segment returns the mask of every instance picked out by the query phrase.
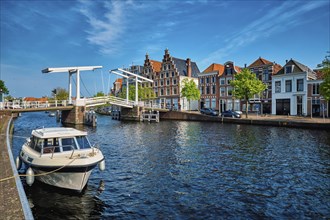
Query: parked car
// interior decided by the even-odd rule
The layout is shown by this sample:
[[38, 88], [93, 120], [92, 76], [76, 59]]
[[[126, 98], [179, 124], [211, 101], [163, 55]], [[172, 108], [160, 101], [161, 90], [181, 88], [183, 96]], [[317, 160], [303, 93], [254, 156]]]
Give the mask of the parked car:
[[226, 110], [228, 111], [225, 111], [221, 113], [221, 117], [228, 117], [237, 118], [241, 118], [241, 114], [239, 112], [230, 110]]
[[201, 114], [204, 114], [213, 116], [217, 116], [218, 114], [216, 111], [211, 108], [204, 108], [200, 110]]

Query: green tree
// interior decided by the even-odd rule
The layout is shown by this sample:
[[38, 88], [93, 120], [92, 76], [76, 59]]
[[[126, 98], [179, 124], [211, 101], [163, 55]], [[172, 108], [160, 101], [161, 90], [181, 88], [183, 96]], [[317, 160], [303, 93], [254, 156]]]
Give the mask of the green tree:
[[188, 78], [186, 78], [182, 80], [182, 86], [181, 93], [182, 97], [186, 97], [189, 103], [189, 110], [190, 108], [190, 101], [193, 100], [199, 100], [200, 98], [200, 92], [197, 85], [196, 84], [193, 79], [189, 80]]
[[101, 91], [99, 91], [99, 93], [98, 91], [96, 95], [93, 96], [96, 97], [101, 97], [106, 95]]
[[[156, 96], [152, 88], [148, 87], [143, 87], [140, 85], [138, 85], [138, 98], [141, 100], [148, 100], [156, 98]], [[129, 85], [129, 100], [135, 101], [135, 85]], [[118, 96], [121, 98], [126, 99], [126, 87], [123, 87], [122, 91], [120, 92]]]
[[155, 93], [151, 87], [143, 87], [139, 85], [138, 89], [139, 93], [139, 98], [142, 100], [149, 100], [154, 99], [156, 98], [156, 94]]
[[9, 94], [9, 91], [5, 85], [4, 81], [2, 80], [0, 80], [0, 92], [4, 94]]
[[237, 99], [242, 99], [245, 101], [246, 105], [246, 109], [245, 114], [246, 112], [246, 118], [248, 118], [248, 103], [249, 99], [254, 97], [254, 95], [259, 94], [267, 88], [267, 86], [258, 79], [257, 78], [255, 74], [250, 71], [250, 70], [245, 68], [239, 73], [235, 75], [235, 79], [230, 82], [230, 84], [233, 88], [233, 96]]
[[321, 72], [323, 73], [323, 77], [324, 81], [320, 84], [320, 93], [324, 98], [326, 101], [330, 101], [330, 58], [330, 52], [327, 53], [329, 53], [322, 62], [322, 64], [319, 64], [318, 67], [322, 67]]
[[[133, 85], [129, 85], [129, 90], [128, 99], [132, 101], [135, 100], [135, 86]], [[125, 87], [123, 87], [121, 92], [118, 95], [118, 97], [125, 99], [126, 99], [126, 94], [127, 88]]]
[[55, 99], [60, 100], [68, 100], [69, 96], [68, 91], [67, 93], [66, 89], [58, 87], [52, 90], [52, 94], [53, 94]]

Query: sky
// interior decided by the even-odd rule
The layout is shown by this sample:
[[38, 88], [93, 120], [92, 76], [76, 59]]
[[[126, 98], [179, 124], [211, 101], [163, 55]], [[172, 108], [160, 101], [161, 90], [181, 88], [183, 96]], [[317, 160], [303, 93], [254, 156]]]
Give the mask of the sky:
[[189, 58], [198, 65], [201, 72], [213, 63], [223, 64], [228, 61], [232, 61], [239, 67], [250, 64], [260, 57], [284, 65], [286, 60], [293, 59], [313, 69], [321, 62], [330, 50], [330, 0], [290, 0], [286, 1], [278, 0], [241, 1], [227, 0], [122, 0], [118, 1], [94, 0], [27, 0], [0, 0], [0, 7], [0, 79], [4, 81], [12, 97], [37, 97], [50, 96], [53, 89], [59, 87], [68, 89], [68, 73], [42, 73], [41, 70], [46, 68], [80, 66], [103, 66], [102, 69], [81, 72], [81, 95], [87, 97], [95, 95], [98, 91], [107, 92], [112, 86], [112, 82], [120, 76], [109, 74], [109, 70], [136, 65], [143, 65], [147, 53], [152, 60], [162, 61], [166, 49], [176, 58], [185, 59]]

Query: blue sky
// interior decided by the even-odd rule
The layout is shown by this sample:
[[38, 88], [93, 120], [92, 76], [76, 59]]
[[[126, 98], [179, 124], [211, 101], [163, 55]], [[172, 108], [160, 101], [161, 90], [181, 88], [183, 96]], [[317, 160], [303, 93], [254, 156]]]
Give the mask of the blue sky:
[[146, 52], [152, 59], [161, 61], [167, 47], [172, 56], [183, 59], [189, 58], [196, 62], [201, 72], [212, 63], [224, 63], [231, 60], [238, 66], [249, 65], [260, 56], [266, 59], [284, 65], [285, 60], [292, 58], [312, 68], [321, 62], [330, 48], [330, 0], [271, 1], [263, 0], [258, 1], [182, 0], [164, 0], [154, 1], [150, 0], [110, 1], [91, 1], [19, 0], [13, 1], [1, 0], [0, 63], [0, 78], [4, 81], [12, 96], [17, 97], [33, 96], [38, 97], [51, 95], [51, 90], [57, 87], [67, 88], [68, 80], [68, 73], [58, 73], [42, 74], [41, 70], [48, 67], [103, 65], [103, 70], [87, 71], [81, 72], [82, 83], [81, 92], [83, 96], [90, 96], [99, 91], [107, 91], [111, 86], [111, 82], [119, 76], [109, 76], [108, 70], [135, 64], [143, 65]]

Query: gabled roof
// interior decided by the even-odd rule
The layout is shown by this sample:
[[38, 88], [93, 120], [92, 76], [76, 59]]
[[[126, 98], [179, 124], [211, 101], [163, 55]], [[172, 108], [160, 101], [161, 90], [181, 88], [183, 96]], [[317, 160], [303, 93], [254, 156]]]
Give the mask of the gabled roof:
[[161, 67], [162, 63], [158, 61], [152, 60], [150, 60], [150, 62], [155, 72], [160, 72], [161, 71]]
[[271, 64], [273, 63], [263, 58], [259, 57], [258, 59], [253, 62], [253, 63], [248, 66], [248, 68], [257, 67], [269, 64]]
[[293, 73], [306, 72], [309, 76], [314, 77], [316, 77], [316, 73], [308, 67], [307, 66], [300, 63], [299, 62], [292, 59], [286, 63], [277, 73], [276, 75], [286, 74], [285, 73], [285, 67], [289, 66], [293, 66], [292, 74]]
[[218, 75], [219, 73], [224, 71], [224, 66], [220, 64], [212, 63], [214, 64], [212, 64], [203, 71], [202, 73], [218, 72]]
[[121, 84], [122, 84], [123, 80], [123, 78], [118, 78], [118, 80], [117, 78], [115, 82], [117, 82]]
[[[178, 71], [181, 76], [187, 76], [187, 71], [186, 60], [176, 58], [172, 57], [172, 59]], [[196, 63], [195, 62], [191, 62], [191, 77], [197, 78], [199, 73], [200, 73], [199, 69]]]
[[22, 99], [25, 101], [35, 101], [44, 102], [48, 101], [48, 98], [46, 97], [39, 98], [31, 97], [26, 97]]

